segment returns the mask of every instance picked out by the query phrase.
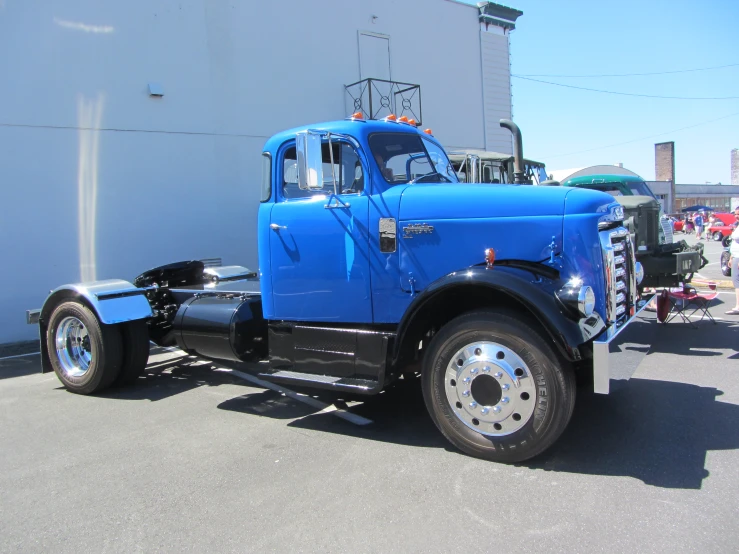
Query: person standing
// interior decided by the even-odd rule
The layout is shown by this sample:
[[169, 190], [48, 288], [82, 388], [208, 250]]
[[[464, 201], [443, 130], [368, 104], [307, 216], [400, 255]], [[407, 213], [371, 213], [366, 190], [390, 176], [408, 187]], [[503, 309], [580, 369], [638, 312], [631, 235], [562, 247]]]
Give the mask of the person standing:
[[732, 234], [732, 241], [730, 247], [730, 255], [729, 266], [731, 269], [732, 283], [735, 289], [736, 299], [735, 307], [725, 313], [729, 315], [739, 315], [739, 206], [735, 206], [734, 213], [737, 225]]
[[694, 223], [696, 230], [696, 236], [697, 240], [702, 240], [703, 226], [704, 221], [701, 212], [698, 212], [694, 218]]

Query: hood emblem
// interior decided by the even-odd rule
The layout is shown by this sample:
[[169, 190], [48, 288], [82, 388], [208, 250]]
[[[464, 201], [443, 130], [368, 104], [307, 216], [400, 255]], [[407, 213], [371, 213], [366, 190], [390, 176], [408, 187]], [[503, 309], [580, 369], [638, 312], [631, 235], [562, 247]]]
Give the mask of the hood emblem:
[[434, 233], [434, 227], [425, 223], [421, 224], [410, 224], [403, 227], [403, 238], [409, 239], [414, 237], [412, 235], [429, 234]]

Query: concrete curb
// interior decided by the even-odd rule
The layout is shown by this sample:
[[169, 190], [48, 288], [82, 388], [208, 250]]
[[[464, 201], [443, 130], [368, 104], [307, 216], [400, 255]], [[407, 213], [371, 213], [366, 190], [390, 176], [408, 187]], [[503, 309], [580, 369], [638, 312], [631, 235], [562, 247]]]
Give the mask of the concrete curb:
[[712, 281], [696, 280], [692, 280], [690, 284], [694, 286], [701, 287], [708, 287], [709, 283], [712, 284], [716, 284], [717, 289], [725, 289], [734, 290], [733, 284], [731, 280], [720, 280]]

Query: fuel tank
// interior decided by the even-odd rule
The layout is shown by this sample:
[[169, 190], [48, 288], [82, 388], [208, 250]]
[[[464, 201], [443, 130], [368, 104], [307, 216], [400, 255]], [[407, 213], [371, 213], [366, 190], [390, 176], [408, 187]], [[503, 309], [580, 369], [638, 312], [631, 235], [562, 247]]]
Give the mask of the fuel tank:
[[261, 296], [232, 293], [207, 293], [196, 295], [183, 302], [174, 318], [173, 327], [176, 342], [181, 349], [209, 358], [236, 361], [252, 361], [267, 355], [267, 325], [262, 316]]

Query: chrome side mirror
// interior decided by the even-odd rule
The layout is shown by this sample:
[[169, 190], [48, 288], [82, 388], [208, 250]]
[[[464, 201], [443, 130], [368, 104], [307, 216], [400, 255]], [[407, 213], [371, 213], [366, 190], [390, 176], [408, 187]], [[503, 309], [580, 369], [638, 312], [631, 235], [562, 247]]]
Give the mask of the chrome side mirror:
[[297, 133], [296, 138], [297, 170], [299, 188], [303, 190], [319, 190], [323, 189], [323, 162], [322, 155], [321, 132], [308, 130]]

